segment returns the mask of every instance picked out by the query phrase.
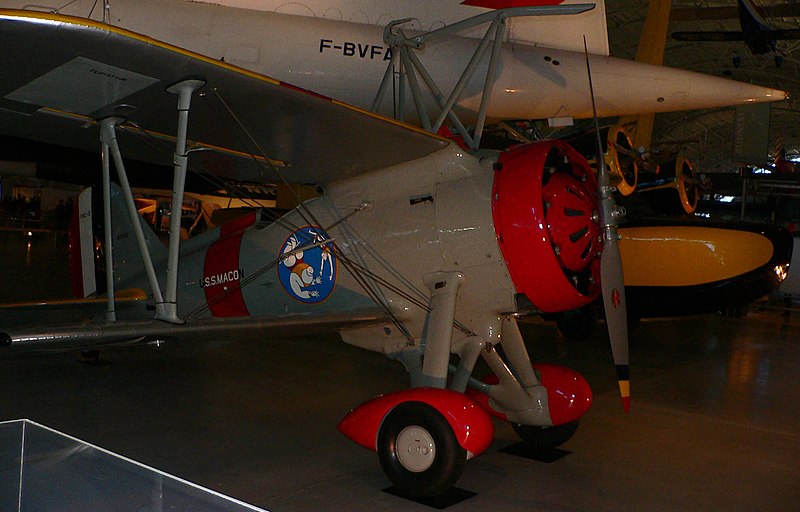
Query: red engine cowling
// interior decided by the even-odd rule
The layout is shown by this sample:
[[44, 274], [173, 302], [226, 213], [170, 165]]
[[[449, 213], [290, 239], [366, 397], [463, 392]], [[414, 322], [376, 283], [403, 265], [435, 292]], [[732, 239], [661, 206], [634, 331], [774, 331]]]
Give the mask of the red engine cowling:
[[566, 143], [558, 140], [549, 140], [517, 146], [502, 154], [498, 161], [500, 165], [494, 179], [492, 208], [496, 235], [510, 274], [518, 293], [525, 295], [536, 308], [543, 312], [555, 312], [576, 309], [593, 301], [600, 294], [599, 259], [601, 248], [601, 232], [598, 223], [596, 181], [585, 158]]

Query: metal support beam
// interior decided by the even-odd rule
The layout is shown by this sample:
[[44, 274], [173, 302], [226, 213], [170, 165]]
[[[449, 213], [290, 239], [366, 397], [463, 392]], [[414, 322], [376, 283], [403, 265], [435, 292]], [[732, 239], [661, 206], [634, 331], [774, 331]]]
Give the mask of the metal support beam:
[[484, 36], [467, 65], [444, 106], [442, 111], [439, 116], [433, 124], [433, 130], [438, 131], [448, 113], [452, 109], [471, 78], [477, 66], [484, 54], [490, 40], [491, 28]]
[[395, 51], [392, 55], [391, 61], [387, 67], [382, 80], [378, 91], [371, 107], [371, 111], [375, 112], [379, 109], [389, 85], [392, 84], [394, 76], [394, 68], [399, 58], [399, 54]]
[[163, 316], [157, 314], [157, 318], [175, 323], [183, 322], [177, 315], [177, 286], [181, 220], [188, 160], [186, 149], [189, 110], [193, 93], [206, 83], [199, 80], [186, 80], [170, 87], [166, 91], [178, 95], [178, 124], [176, 138], [176, 147], [174, 155], [174, 172], [171, 208], [168, 256], [166, 275], [166, 289], [164, 300]]
[[110, 178], [110, 156], [109, 145], [105, 141], [101, 141], [102, 172], [103, 194], [104, 234], [105, 274], [106, 280], [107, 302], [106, 320], [111, 322], [116, 320], [115, 307], [115, 294], [113, 262], [112, 220], [111, 209]]
[[414, 67], [409, 57], [409, 49], [405, 46], [400, 46], [400, 53], [402, 65], [410, 88], [420, 122], [423, 128], [428, 131], [432, 131], [432, 126], [423, 99], [421, 91], [419, 87]]
[[517, 377], [525, 389], [541, 384], [533, 369], [529, 355], [515, 318], [510, 317], [504, 319], [502, 326], [501, 343], [504, 352], [513, 372]]
[[744, 221], [745, 217], [746, 204], [747, 198], [747, 189], [748, 179], [744, 177], [742, 179], [741, 208], [740, 211], [740, 220]]
[[[414, 52], [409, 52], [409, 57], [415, 68], [433, 96], [440, 109], [444, 110], [445, 100], [444, 96], [440, 89], [418, 58]], [[455, 128], [458, 133], [464, 138], [468, 145], [472, 145], [472, 139], [467, 129], [452, 109], [447, 112], [448, 118]]]
[[503, 38], [505, 34], [506, 21], [505, 17], [498, 17], [492, 25], [489, 32], [494, 31], [494, 37], [493, 46], [486, 75], [478, 116], [474, 130], [473, 141], [471, 149], [475, 150], [479, 148], [490, 100], [492, 95], [492, 90], [497, 77], [497, 70]]
[[546, 387], [537, 385], [523, 389], [520, 383], [493, 347], [489, 346], [479, 354], [499, 379], [499, 384], [487, 386], [484, 390], [490, 398], [490, 406], [503, 413], [512, 421], [530, 425], [548, 426], [553, 424], [550, 418]]
[[463, 340], [461, 350], [459, 351], [460, 361], [453, 375], [449, 388], [454, 391], [465, 392], [469, 383], [471, 375], [481, 351], [485, 348], [486, 344], [485, 340], [478, 336], [471, 336]]
[[156, 318], [163, 318], [163, 298], [146, 242], [133, 197], [116, 137], [116, 126], [122, 122], [122, 118], [106, 118], [100, 122], [101, 130], [101, 142], [107, 146], [113, 158], [125, 200], [125, 202], [136, 240], [144, 265], [147, 278], [151, 288], [156, 308]]

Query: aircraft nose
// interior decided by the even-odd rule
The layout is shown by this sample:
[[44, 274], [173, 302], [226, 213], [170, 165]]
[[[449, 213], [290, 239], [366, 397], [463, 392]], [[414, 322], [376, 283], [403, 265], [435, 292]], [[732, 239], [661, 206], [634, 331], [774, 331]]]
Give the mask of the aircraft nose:
[[[781, 99], [786, 100], [790, 99], [790, 93], [787, 91], [769, 88], [764, 88], [764, 97], [768, 99], [773, 99], [776, 101], [780, 101]], [[758, 99], [755, 100], [758, 101]]]

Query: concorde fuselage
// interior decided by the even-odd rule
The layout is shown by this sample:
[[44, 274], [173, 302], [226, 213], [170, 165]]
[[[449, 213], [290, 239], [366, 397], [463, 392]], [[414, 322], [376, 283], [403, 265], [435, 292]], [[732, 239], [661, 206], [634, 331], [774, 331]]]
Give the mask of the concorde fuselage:
[[[365, 13], [361, 23], [263, 10], [244, 9], [201, 2], [138, 0], [115, 0], [111, 2], [110, 23], [209, 56], [216, 58], [363, 108], [371, 107], [393, 51], [383, 40], [383, 24], [391, 21], [391, 12], [371, 20]], [[592, 53], [590, 58], [599, 116], [698, 109], [785, 98], [782, 91], [676, 69], [649, 65]], [[524, 118], [591, 117], [591, 105], [584, 52], [517, 42], [525, 34], [518, 30], [512, 33], [514, 40], [503, 45], [498, 75], [493, 87], [489, 115], [493, 118]], [[418, 56], [446, 95], [458, 80], [479, 42], [476, 37], [452, 37], [428, 45]], [[468, 117], [478, 109], [484, 84], [487, 55], [457, 104]], [[87, 0], [74, 3], [58, 12], [87, 17], [93, 3]], [[381, 114], [393, 115], [391, 91], [380, 107]], [[406, 119], [414, 119], [413, 103], [407, 99]], [[480, 11], [473, 8], [461, 7], [465, 18]], [[453, 21], [452, 7], [448, 3], [444, 22]], [[601, 39], [593, 45], [593, 51], [602, 52], [605, 41]], [[563, 23], [569, 16], [548, 17]], [[25, 3], [12, 1], [10, 7], [23, 7]], [[92, 18], [102, 18], [102, 12], [95, 11]], [[433, 100], [429, 95], [429, 111], [434, 109]], [[417, 21], [418, 28], [428, 28]]]

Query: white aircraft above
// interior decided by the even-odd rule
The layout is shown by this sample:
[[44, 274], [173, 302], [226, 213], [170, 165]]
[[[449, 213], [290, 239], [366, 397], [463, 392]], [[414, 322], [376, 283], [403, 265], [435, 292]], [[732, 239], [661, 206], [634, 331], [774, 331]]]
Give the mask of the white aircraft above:
[[[491, 84], [487, 114], [490, 119], [524, 119], [591, 118], [592, 110], [585, 70], [584, 37], [590, 54], [597, 111], [599, 117], [720, 107], [751, 102], [784, 100], [785, 92], [682, 70], [609, 57], [604, 1], [583, 4], [579, 0], [514, 2], [499, 0], [398, 0], [355, 1], [333, 0], [307, 0], [299, 2], [280, 0], [109, 0], [104, 10], [95, 0], [29, 2], [14, 0], [3, 3], [5, 8], [28, 8], [99, 20], [269, 76], [361, 108], [372, 108], [384, 75], [398, 49], [389, 42], [409, 39], [399, 46], [411, 45], [420, 34], [450, 26], [446, 31], [426, 35], [424, 47], [415, 51], [436, 85], [445, 93], [453, 91], [485, 34], [487, 44], [494, 36], [494, 30], [487, 31], [488, 23], [451, 32], [453, 24], [480, 15], [491, 15], [494, 7], [529, 4], [541, 13], [551, 4], [570, 9], [570, 15], [514, 16], [504, 20], [495, 75]], [[489, 57], [477, 61], [477, 70], [465, 84], [454, 104], [466, 123], [477, 116], [485, 87]], [[375, 108], [382, 114], [409, 120], [419, 118], [416, 110], [400, 115], [388, 94]], [[427, 95], [424, 108], [429, 112], [439, 109], [433, 95]], [[386, 25], [401, 20], [391, 31]], [[524, 14], [526, 8], [519, 8], [513, 13]]]

